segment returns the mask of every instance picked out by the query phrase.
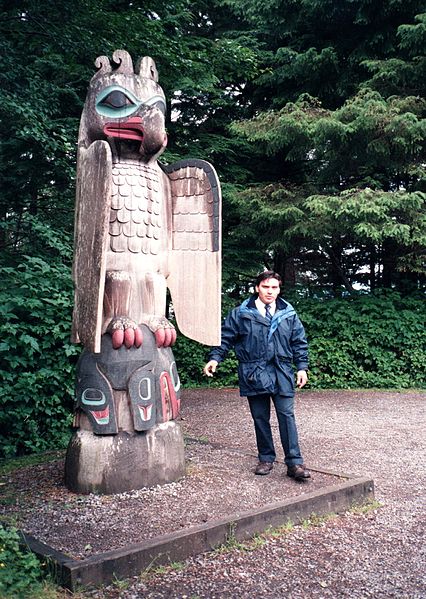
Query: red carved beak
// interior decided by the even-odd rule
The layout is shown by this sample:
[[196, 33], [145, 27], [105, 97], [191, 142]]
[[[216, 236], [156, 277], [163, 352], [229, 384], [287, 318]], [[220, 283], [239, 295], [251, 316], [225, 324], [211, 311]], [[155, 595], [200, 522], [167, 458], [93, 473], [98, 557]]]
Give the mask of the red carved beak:
[[125, 121], [119, 121], [106, 123], [103, 130], [106, 136], [111, 137], [134, 140], [138, 141], [142, 141], [144, 136], [142, 122], [142, 118], [137, 116], [129, 118]]

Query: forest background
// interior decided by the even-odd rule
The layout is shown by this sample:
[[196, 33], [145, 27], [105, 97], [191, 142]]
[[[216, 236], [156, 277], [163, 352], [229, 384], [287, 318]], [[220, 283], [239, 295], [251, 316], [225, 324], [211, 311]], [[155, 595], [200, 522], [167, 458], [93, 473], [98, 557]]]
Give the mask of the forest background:
[[[0, 317], [0, 456], [8, 457], [60, 446], [69, 441], [75, 364], [81, 349], [69, 342], [73, 298], [71, 275], [77, 132], [87, 86], [94, 72], [94, 59], [123, 47], [135, 58], [149, 54], [155, 59], [168, 103], [168, 148], [161, 160], [168, 163], [186, 157], [206, 159], [215, 166], [223, 187], [223, 302], [224, 312], [244, 298], [257, 271], [273, 267], [284, 277], [284, 295], [295, 305], [308, 331], [311, 359], [310, 388], [426, 388], [425, 307], [426, 270], [425, 151], [426, 14], [421, 0], [176, 0], [172, 2], [161, 0], [11, 0], [3, 3], [0, 13], [0, 179]], [[200, 372], [208, 349], [180, 336], [175, 352], [183, 385], [205, 385]], [[236, 385], [235, 359], [231, 356], [221, 367], [214, 385]]]

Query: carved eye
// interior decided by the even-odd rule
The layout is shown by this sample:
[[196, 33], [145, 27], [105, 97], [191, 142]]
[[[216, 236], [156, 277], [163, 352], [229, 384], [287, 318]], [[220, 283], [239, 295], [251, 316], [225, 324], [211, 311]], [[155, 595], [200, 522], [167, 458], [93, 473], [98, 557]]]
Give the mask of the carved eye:
[[140, 103], [134, 95], [130, 91], [118, 86], [110, 86], [101, 90], [96, 99], [96, 111], [102, 116], [115, 119], [118, 118], [125, 118], [129, 116], [138, 109]]
[[159, 109], [163, 114], [164, 116], [166, 113], [166, 106], [164, 102], [163, 101], [159, 101], [155, 103], [155, 107]]
[[109, 93], [99, 104], [100, 105], [105, 106], [109, 108], [115, 109], [119, 109], [132, 106], [136, 106], [124, 93], [118, 90], [114, 90]]
[[158, 95], [155, 95], [150, 98], [144, 102], [145, 106], [154, 107], [160, 110], [165, 116], [166, 112], [166, 104], [164, 98]]

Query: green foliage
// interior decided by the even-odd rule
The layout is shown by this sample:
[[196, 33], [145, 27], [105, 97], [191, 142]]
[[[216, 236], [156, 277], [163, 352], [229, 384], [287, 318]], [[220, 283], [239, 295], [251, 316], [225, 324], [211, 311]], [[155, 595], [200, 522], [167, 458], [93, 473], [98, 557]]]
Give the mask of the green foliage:
[[310, 356], [310, 388], [426, 388], [426, 306], [423, 297], [402, 297], [399, 293], [382, 292], [374, 295], [359, 295], [342, 299], [305, 299], [293, 301], [308, 333]]
[[[381, 292], [374, 295], [358, 295], [341, 299], [327, 299], [291, 297], [290, 301], [296, 307], [308, 334], [310, 362], [309, 389], [342, 388], [426, 388], [426, 306], [423, 297], [404, 297], [394, 292]], [[182, 379], [186, 385], [237, 386], [237, 362], [233, 354], [220, 364], [214, 379], [205, 379], [202, 375], [202, 369], [206, 358], [204, 349], [194, 342], [185, 339], [179, 346], [176, 356]]]
[[[354, 299], [300, 302], [300, 313], [306, 317], [311, 342], [312, 386], [424, 386], [424, 356], [414, 342], [424, 313], [408, 293], [425, 287], [425, 91], [426, 72], [424, 3], [419, 0], [395, 0], [391, 2], [312, 0], [297, 2], [269, 0], [177, 0], [172, 3], [155, 0], [139, 3], [120, 0], [13, 0], [0, 10], [0, 87], [0, 176], [3, 182], [0, 200], [1, 341], [0, 346], [0, 456], [31, 452], [61, 445], [68, 435], [77, 348], [69, 344], [72, 304], [70, 271], [77, 130], [86, 88], [93, 74], [95, 58], [123, 47], [135, 58], [148, 54], [155, 58], [173, 119], [168, 120], [169, 147], [162, 159], [172, 161], [185, 157], [206, 158], [217, 168], [223, 187], [223, 290], [235, 304], [249, 291], [247, 281], [266, 265], [280, 272], [290, 288], [299, 283], [308, 294], [320, 288], [337, 297], [347, 290]], [[180, 336], [175, 350], [183, 385], [207, 384], [201, 373], [208, 350]], [[236, 385], [236, 360], [231, 355], [210, 385]], [[382, 287], [397, 289], [406, 296], [357, 296], [356, 287], [373, 290]], [[387, 326], [381, 315], [380, 303], [394, 325]], [[403, 339], [397, 336], [398, 327], [407, 331]]]
[[238, 362], [233, 351], [230, 352], [226, 360], [221, 364], [213, 378], [208, 378], [203, 375], [202, 370], [208, 358], [209, 347], [204, 346], [190, 339], [178, 334], [177, 342], [173, 348], [173, 352], [175, 357], [181, 383], [184, 388], [201, 386], [218, 387], [234, 387], [238, 386], [237, 369]]
[[[412, 97], [384, 99], [379, 93], [364, 89], [335, 111], [325, 110], [316, 99], [305, 96], [277, 111], [270, 111], [234, 125], [233, 129], [253, 142], [262, 143], [271, 157], [282, 152], [287, 161], [297, 162], [304, 159], [304, 174], [296, 184], [281, 182], [248, 188], [240, 194], [240, 203], [234, 202], [240, 214], [241, 238], [264, 233], [258, 241], [272, 253], [284, 252], [299, 260], [299, 271], [315, 273], [313, 282], [322, 275], [319, 265], [329, 264], [326, 274], [327, 281], [339, 280], [351, 293], [356, 283], [387, 287], [396, 285], [402, 290], [405, 273], [411, 273], [414, 288], [425, 279], [426, 218], [424, 157], [425, 123], [423, 116], [426, 106], [422, 98]], [[369, 279], [364, 274], [367, 263], [369, 267]]]
[[[265, 265], [279, 271], [291, 283], [329, 284], [336, 290], [343, 285], [352, 294], [357, 283], [372, 289], [381, 286], [402, 290], [424, 288], [426, 277], [424, 250], [425, 202], [412, 211], [413, 194], [425, 191], [425, 80], [426, 58], [424, 54], [425, 19], [423, 3], [416, 0], [406, 3], [401, 0], [373, 6], [368, 0], [336, 2], [312, 0], [302, 3], [244, 0], [226, 0], [235, 11], [250, 22], [263, 42], [263, 70], [253, 83], [252, 101], [256, 111], [247, 118], [234, 121], [230, 129], [253, 147], [252, 182], [234, 202], [236, 234], [240, 240], [256, 238], [255, 246]], [[367, 213], [348, 209], [346, 191], [358, 197], [370, 194], [373, 212], [383, 201], [387, 214], [385, 227], [369, 222]], [[312, 199], [326, 206], [330, 219], [317, 218]], [[242, 248], [249, 260], [251, 255], [243, 243]], [[258, 149], [264, 150], [259, 161]]]
[[22, 542], [16, 529], [13, 528], [7, 529], [0, 524], [0, 597], [14, 599], [33, 599], [42, 590], [42, 569], [40, 563], [32, 552], [25, 550], [22, 546]]
[[72, 253], [69, 242], [57, 238], [50, 228], [33, 220], [29, 222], [35, 243], [45, 243], [48, 254], [43, 257], [26, 255], [18, 258], [15, 266], [4, 266], [0, 268], [2, 283], [0, 291], [1, 334], [0, 353], [0, 456], [7, 456], [45, 450], [65, 443], [69, 434], [66, 426], [70, 421], [72, 410], [74, 367], [78, 348], [70, 344], [72, 305], [72, 288], [69, 259]]
[[[52, 582], [50, 565], [49, 561], [39, 561], [26, 545], [19, 533], [14, 527], [5, 527], [0, 523], [0, 599], [64, 599], [69, 598], [69, 593]], [[78, 593], [72, 595], [77, 599], [83, 596]]]
[[34, 466], [40, 464], [44, 464], [62, 459], [64, 459], [64, 450], [58, 450], [56, 451], [50, 451], [37, 454], [32, 454], [14, 458], [10, 458], [0, 461], [0, 477], [3, 477], [16, 470], [22, 468]]
[[[291, 228], [291, 221], [306, 219], [306, 209], [300, 212], [302, 199], [323, 196], [336, 211], [343, 201], [341, 193], [350, 190], [398, 193], [401, 206], [408, 195], [425, 189], [424, 157], [425, 69], [424, 43], [425, 23], [424, 4], [419, 0], [395, 0], [377, 5], [367, 0], [285, 2], [248, 0], [177, 0], [170, 4], [155, 0], [139, 3], [86, 0], [62, 1], [16, 0], [0, 11], [0, 82], [4, 98], [0, 107], [0, 175], [5, 183], [0, 199], [0, 220], [8, 224], [8, 235], [0, 235], [0, 247], [6, 251], [15, 244], [29, 242], [21, 219], [28, 211], [70, 235], [72, 226], [75, 167], [74, 150], [82, 104], [96, 55], [110, 55], [118, 46], [126, 49], [136, 58], [145, 54], [154, 56], [173, 117], [168, 123], [169, 146], [163, 160], [193, 157], [208, 159], [216, 166], [224, 186], [224, 250], [227, 278], [240, 277], [256, 266], [274, 266], [289, 282], [294, 273], [312, 272], [314, 281], [350, 288], [354, 283], [403, 288], [398, 269], [411, 274], [411, 288], [421, 287], [425, 280], [425, 263], [416, 238], [410, 246], [405, 238], [424, 225], [424, 211], [395, 214], [395, 230], [405, 231], [402, 245], [395, 234], [385, 248], [372, 238], [367, 249], [362, 235], [343, 235], [335, 231], [327, 238], [312, 212], [304, 235]], [[286, 194], [285, 206], [275, 200], [271, 211], [269, 187]], [[244, 186], [245, 193], [239, 197], [236, 186]], [[382, 270], [382, 280], [375, 280], [375, 271]], [[356, 260], [349, 258], [355, 248]], [[371, 280], [364, 274], [367, 265]]]
[[201, 370], [207, 358], [208, 348], [183, 336], [178, 334], [177, 340], [173, 350], [177, 365], [180, 379], [183, 386], [196, 386], [202, 383], [202, 377]]

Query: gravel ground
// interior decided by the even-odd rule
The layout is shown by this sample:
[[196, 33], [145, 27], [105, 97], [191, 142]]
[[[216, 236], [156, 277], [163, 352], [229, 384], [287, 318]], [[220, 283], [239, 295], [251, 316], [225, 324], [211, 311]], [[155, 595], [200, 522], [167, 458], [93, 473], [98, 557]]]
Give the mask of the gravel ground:
[[200, 441], [189, 439], [186, 443], [187, 474], [182, 480], [161, 486], [113, 495], [76, 495], [65, 488], [63, 483], [64, 459], [30, 468], [23, 468], [8, 476], [3, 493], [11, 499], [0, 504], [0, 517], [15, 518], [19, 528], [39, 540], [75, 559], [83, 559], [92, 555], [118, 549], [166, 534], [215, 520], [293, 496], [297, 496], [340, 482], [337, 476], [318, 472], [308, 484], [297, 485], [285, 475], [285, 464], [277, 464], [272, 473], [266, 477], [252, 476], [257, 460], [254, 456], [241, 451], [214, 446], [204, 440]]
[[[162, 513], [173, 513], [170, 522], [162, 516], [147, 527], [147, 537], [175, 526], [185, 527], [217, 516], [231, 508], [238, 511], [291, 495], [305, 493], [330, 483], [316, 469], [370, 476], [374, 479], [376, 499], [383, 505], [366, 513], [352, 512], [307, 526], [297, 526], [281, 535], [270, 535], [251, 545], [207, 553], [169, 567], [155, 570], [125, 582], [81, 595], [93, 599], [173, 598], [177, 599], [276, 598], [346, 597], [355, 598], [426, 598], [425, 530], [426, 526], [425, 408], [426, 395], [418, 392], [341, 391], [303, 392], [298, 395], [297, 414], [300, 438], [306, 464], [314, 469], [312, 481], [300, 485], [287, 478], [283, 464], [279, 464], [268, 477], [253, 477], [256, 451], [252, 426], [247, 404], [235, 390], [186, 390], [183, 397], [182, 425], [187, 436], [199, 442], [188, 442], [188, 474], [183, 481], [159, 488], [100, 498], [67, 495], [61, 483], [61, 463], [32, 468], [30, 472], [20, 471], [8, 479], [6, 489], [20, 491], [23, 501], [2, 507], [6, 515], [19, 515], [29, 532], [39, 532], [52, 545], [64, 549], [80, 537], [72, 548], [76, 557], [120, 546], [119, 537], [127, 538], [134, 529], [132, 515], [138, 509], [163, 505]], [[171, 509], [189, 500], [180, 513]], [[105, 529], [100, 526], [106, 517], [109, 524]], [[82, 535], [87, 545], [80, 544]]]
[[[426, 599], [426, 499], [425, 433], [426, 425], [426, 397], [425, 393], [362, 391], [306, 392], [300, 393], [297, 403], [297, 416], [302, 448], [306, 463], [313, 467], [373, 476], [375, 483], [375, 494], [382, 507], [364, 514], [352, 512], [311, 527], [296, 526], [292, 531], [277, 537], [269, 537], [265, 543], [250, 551], [236, 548], [231, 551], [209, 553], [187, 560], [180, 568], [176, 565], [163, 573], [156, 573], [130, 581], [126, 589], [111, 587], [86, 596], [101, 599], [171, 598], [180, 599], [252, 599], [371, 598]], [[235, 391], [211, 391], [207, 392], [193, 391], [185, 393], [183, 415], [186, 430], [230, 446], [255, 450], [250, 420], [245, 402]]]
[[233, 398], [231, 415], [229, 398], [235, 396], [235, 392], [221, 391], [202, 392], [200, 405], [200, 392], [187, 392], [184, 400], [181, 424], [185, 434], [186, 475], [179, 481], [156, 487], [112, 495], [77, 495], [67, 490], [63, 483], [64, 463], [62, 459], [16, 470], [1, 481], [0, 518], [15, 519], [17, 527], [39, 540], [75, 559], [83, 559], [96, 554], [118, 549], [166, 534], [260, 507], [277, 501], [299, 496], [341, 482], [338, 476], [316, 471], [308, 483], [297, 484], [286, 476], [286, 468], [282, 460], [278, 461], [269, 476], [253, 476], [257, 460], [251, 421], [244, 401]]

